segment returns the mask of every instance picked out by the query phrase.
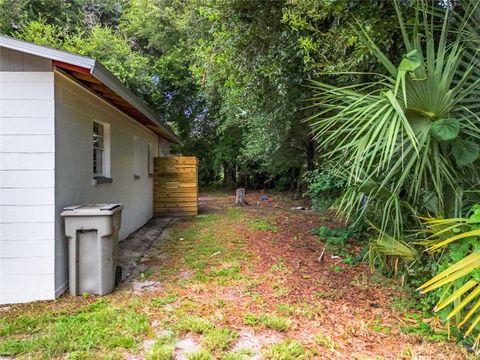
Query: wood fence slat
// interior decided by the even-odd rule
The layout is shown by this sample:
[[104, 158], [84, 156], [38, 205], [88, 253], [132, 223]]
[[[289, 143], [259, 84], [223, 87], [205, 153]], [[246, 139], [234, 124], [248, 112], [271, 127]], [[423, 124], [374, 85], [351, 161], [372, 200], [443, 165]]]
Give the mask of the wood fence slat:
[[196, 157], [187, 157], [179, 156], [177, 157], [163, 157], [154, 159], [154, 199], [154, 214], [157, 216], [189, 216], [198, 214], [198, 162]]

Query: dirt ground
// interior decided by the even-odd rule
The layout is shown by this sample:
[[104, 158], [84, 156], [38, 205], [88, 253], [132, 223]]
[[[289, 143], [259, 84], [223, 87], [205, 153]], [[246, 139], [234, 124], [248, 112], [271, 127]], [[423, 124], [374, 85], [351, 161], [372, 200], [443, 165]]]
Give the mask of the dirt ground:
[[[398, 280], [384, 278], [373, 273], [364, 262], [354, 266], [345, 263], [343, 258], [325, 251], [325, 245], [310, 231], [319, 226], [342, 227], [332, 212], [310, 212], [308, 203], [292, 200], [288, 195], [253, 192], [247, 193], [248, 206], [234, 207], [234, 194], [204, 193], [199, 199], [201, 211], [199, 217], [170, 220], [153, 221], [136, 236], [136, 242], [144, 235], [147, 240], [140, 250], [128, 245], [122, 260], [130, 275], [113, 294], [103, 297], [109, 308], [132, 311], [134, 316], [144, 319], [143, 326], [115, 324], [106, 319], [99, 331], [111, 327], [112, 333], [121, 332], [132, 341], [100, 342], [90, 339], [86, 346], [84, 338], [75, 337], [69, 327], [65, 332], [73, 339], [71, 347], [63, 347], [52, 340], [60, 314], [75, 314], [98, 302], [100, 298], [93, 296], [72, 298], [66, 295], [56, 301], [0, 307], [0, 355], [27, 358], [215, 359], [460, 359], [473, 358], [465, 348], [446, 338], [443, 328], [434, 318], [422, 321], [421, 315], [411, 309]], [[46, 314], [49, 320], [34, 322], [38, 317]], [[81, 323], [77, 329], [83, 334], [85, 324]], [[159, 231], [159, 226], [166, 227], [166, 231]]]

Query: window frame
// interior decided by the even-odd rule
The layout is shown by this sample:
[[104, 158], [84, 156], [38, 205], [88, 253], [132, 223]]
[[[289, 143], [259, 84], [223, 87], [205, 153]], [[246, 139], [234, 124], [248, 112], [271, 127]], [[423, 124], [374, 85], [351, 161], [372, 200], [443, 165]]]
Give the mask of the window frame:
[[152, 149], [153, 148], [153, 144], [151, 143], [147, 143], [147, 172], [149, 176], [153, 176], [154, 170], [154, 157]]
[[[110, 179], [110, 125], [96, 120], [92, 121], [92, 160], [93, 164], [92, 168], [93, 178], [96, 179]], [[101, 173], [95, 164], [96, 158], [96, 151], [98, 151], [97, 154], [100, 153], [101, 163]], [[95, 141], [95, 137], [101, 137], [101, 146], [96, 146]], [[97, 131], [101, 134], [96, 136], [96, 127], [100, 127], [101, 131]], [[101, 181], [95, 183], [103, 183], [110, 182], [112, 181]]]

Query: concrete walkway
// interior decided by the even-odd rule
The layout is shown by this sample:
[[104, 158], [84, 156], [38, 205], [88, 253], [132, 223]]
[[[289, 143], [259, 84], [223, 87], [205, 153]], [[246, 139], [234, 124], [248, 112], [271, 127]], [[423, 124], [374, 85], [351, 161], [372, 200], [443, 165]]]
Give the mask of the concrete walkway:
[[137, 278], [140, 272], [144, 271], [141, 264], [142, 260], [148, 253], [153, 244], [161, 238], [168, 226], [175, 222], [175, 219], [168, 217], [163, 217], [159, 218], [153, 218], [150, 220], [142, 227], [130, 235], [119, 243], [119, 264], [122, 268], [122, 282], [129, 282]]

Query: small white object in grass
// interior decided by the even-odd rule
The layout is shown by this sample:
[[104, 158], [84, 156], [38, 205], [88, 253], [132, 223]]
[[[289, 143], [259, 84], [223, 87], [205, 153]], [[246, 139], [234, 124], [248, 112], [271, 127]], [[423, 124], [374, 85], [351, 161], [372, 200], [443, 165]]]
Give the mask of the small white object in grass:
[[216, 256], [222, 253], [219, 251], [217, 252], [216, 252], [209, 256], [212, 257]]
[[183, 236], [182, 238], [179, 238], [179, 241], [183, 241], [184, 240]]

